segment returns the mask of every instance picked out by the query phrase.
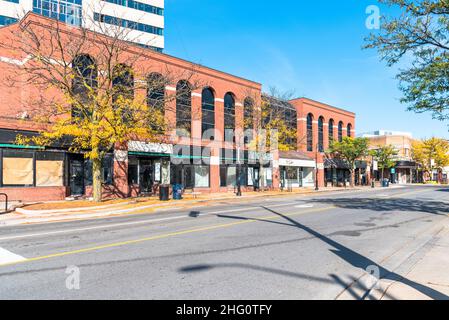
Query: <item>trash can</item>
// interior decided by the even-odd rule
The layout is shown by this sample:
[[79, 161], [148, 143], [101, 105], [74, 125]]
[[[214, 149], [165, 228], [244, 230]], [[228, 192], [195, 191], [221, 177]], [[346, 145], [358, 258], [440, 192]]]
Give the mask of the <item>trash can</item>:
[[182, 196], [183, 186], [182, 184], [174, 184], [173, 187], [173, 199], [176, 200], [182, 200]]
[[389, 187], [389, 179], [385, 179], [383, 180], [382, 181], [382, 187], [387, 188], [385, 187]]
[[169, 191], [170, 187], [167, 185], [161, 185], [159, 188], [159, 197], [160, 201], [168, 201], [169, 199]]

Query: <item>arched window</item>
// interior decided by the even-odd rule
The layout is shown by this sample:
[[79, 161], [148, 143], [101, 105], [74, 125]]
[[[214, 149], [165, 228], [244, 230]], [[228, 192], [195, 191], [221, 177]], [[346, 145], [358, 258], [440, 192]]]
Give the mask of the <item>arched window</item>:
[[98, 69], [95, 60], [88, 55], [83, 54], [75, 57], [72, 63], [73, 76], [72, 85], [72, 90], [74, 94], [76, 102], [72, 105], [72, 117], [82, 117], [87, 116], [92, 113], [92, 111], [88, 104], [92, 100], [98, 86]]
[[245, 131], [244, 143], [247, 144], [251, 141], [253, 140], [253, 132], [249, 132], [254, 129], [254, 101], [250, 97], [246, 97], [244, 101], [244, 122], [243, 127]]
[[330, 119], [329, 121], [328, 134], [329, 140], [329, 144], [331, 144], [334, 140], [334, 123], [335, 123], [333, 119]]
[[353, 136], [351, 135], [352, 133], [352, 126], [353, 125], [349, 124], [347, 126], [347, 136], [349, 137]]
[[318, 122], [318, 151], [320, 152], [324, 152], [324, 133], [323, 129], [324, 123], [324, 119], [323, 117], [319, 117]]
[[147, 87], [147, 102], [149, 107], [160, 110], [164, 110], [165, 90], [166, 81], [162, 75], [158, 73], [151, 73], [148, 78]]
[[224, 137], [225, 137], [225, 141], [232, 141], [232, 138], [234, 134], [235, 126], [235, 99], [233, 94], [231, 93], [226, 93], [225, 97], [224, 98], [224, 128], [225, 132]]
[[[112, 82], [113, 88], [113, 93], [112, 97], [114, 103], [125, 104], [134, 97], [134, 76], [132, 71], [130, 67], [124, 64], [119, 64], [114, 67], [113, 72], [113, 78]], [[123, 105], [119, 105], [119, 107], [124, 107]]]
[[313, 152], [313, 116], [312, 114], [308, 114], [307, 117], [307, 151], [311, 152], [312, 150]]
[[189, 82], [184, 80], [178, 82], [176, 89], [177, 90], [176, 99], [176, 126], [178, 135], [183, 136], [191, 136], [191, 121], [192, 117], [191, 112], [191, 99], [192, 93], [191, 86]]
[[[209, 88], [205, 88], [202, 92], [202, 136], [204, 136], [204, 133], [209, 130], [215, 128], [215, 97], [213, 91]], [[207, 138], [214, 139], [213, 133]]]
[[343, 122], [340, 121], [338, 125], [338, 141], [341, 142], [342, 142], [343, 138]]

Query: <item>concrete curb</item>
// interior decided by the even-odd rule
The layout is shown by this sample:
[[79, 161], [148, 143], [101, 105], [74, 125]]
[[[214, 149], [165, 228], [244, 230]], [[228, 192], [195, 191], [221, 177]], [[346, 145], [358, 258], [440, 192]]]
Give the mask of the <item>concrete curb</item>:
[[[15, 212], [28, 216], [35, 216], [56, 214], [63, 213], [75, 213], [87, 211], [96, 211], [100, 212], [105, 209], [117, 208], [135, 203], [136, 202], [131, 201], [108, 205], [62, 209], [46, 210], [29, 210], [22, 208], [16, 208]], [[127, 212], [156, 207], [165, 207], [173, 204], [178, 205], [187, 204], [192, 204], [211, 201], [233, 200], [238, 198], [230, 197], [216, 197], [218, 198], [198, 199], [184, 199], [185, 202], [181, 201], [176, 203], [171, 202], [166, 204], [162, 202], [144, 206], [139, 206], [134, 208], [130, 208], [114, 211], [115, 212]], [[300, 192], [287, 192], [275, 194], [266, 194], [264, 193], [247, 196], [243, 195], [241, 199], [247, 199], [263, 197], [272, 197], [294, 195], [311, 194], [317, 192], [332, 192], [355, 191], [364, 190], [359, 188], [352, 189], [336, 189], [315, 191], [311, 190]]]
[[22, 208], [17, 208], [14, 210], [18, 213], [23, 214], [29, 216], [47, 214], [68, 213], [72, 212], [76, 212], [94, 210], [110, 209], [111, 208], [118, 207], [131, 204], [134, 202], [130, 201], [128, 202], [120, 203], [108, 205], [98, 206], [87, 207], [73, 208], [62, 209], [46, 210], [29, 210]]
[[[355, 188], [353, 189], [323, 189], [318, 191], [310, 190], [300, 192], [268, 194], [263, 193], [254, 195], [244, 196], [239, 198], [233, 197], [224, 197], [204, 199], [190, 199], [186, 202], [182, 202], [157, 203], [149, 205], [115, 210], [110, 209], [119, 206], [123, 206], [124, 204], [116, 204], [98, 207], [78, 208], [78, 210], [71, 209], [60, 212], [51, 211], [51, 213], [37, 213], [35, 209], [31, 214], [13, 214], [0, 220], [0, 226], [6, 226], [54, 222], [62, 222], [119, 216], [123, 214], [129, 214], [148, 209], [152, 209], [155, 211], [165, 211], [168, 209], [180, 209], [184, 206], [199, 204], [212, 201], [218, 202], [219, 201], [246, 199], [246, 200], [271, 197], [270, 198], [286, 196], [294, 196], [329, 193], [337, 193], [360, 192], [370, 190], [369, 188]], [[90, 210], [94, 212], [87, 213]]]

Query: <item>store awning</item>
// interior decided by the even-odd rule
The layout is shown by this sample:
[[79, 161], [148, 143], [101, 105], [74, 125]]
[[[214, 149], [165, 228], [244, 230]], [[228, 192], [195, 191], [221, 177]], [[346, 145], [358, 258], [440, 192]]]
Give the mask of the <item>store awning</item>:
[[418, 167], [417, 163], [412, 161], [398, 161], [396, 164], [395, 168], [398, 169], [417, 169]]
[[315, 168], [316, 164], [314, 159], [308, 156], [305, 152], [299, 151], [283, 151], [279, 152], [279, 165], [281, 166], [296, 167], [306, 167]]
[[345, 162], [344, 160], [340, 159], [325, 159], [324, 163], [324, 167], [327, 169], [332, 169], [330, 168], [337, 169], [350, 169], [350, 165]]

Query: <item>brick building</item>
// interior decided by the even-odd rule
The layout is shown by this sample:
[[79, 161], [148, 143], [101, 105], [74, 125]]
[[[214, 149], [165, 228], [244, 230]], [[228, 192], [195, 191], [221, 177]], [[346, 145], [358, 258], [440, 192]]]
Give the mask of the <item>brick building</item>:
[[[419, 172], [419, 165], [413, 160], [411, 151], [413, 142], [414, 140], [411, 133], [383, 130], [378, 130], [376, 131], [362, 134], [361, 136], [369, 139], [369, 145], [371, 150], [375, 150], [381, 147], [391, 145], [398, 153], [394, 160], [395, 164], [394, 168], [385, 168], [383, 176], [394, 183], [405, 184], [420, 182], [422, 178]], [[380, 170], [375, 171], [375, 178], [379, 181], [382, 175]]]
[[[181, 183], [187, 189], [203, 193], [235, 191], [238, 171], [243, 189], [251, 189], [260, 184], [259, 158], [266, 157], [264, 186], [275, 189], [283, 186], [285, 181], [289, 179], [292, 187], [305, 187], [314, 185], [315, 158], [318, 160], [318, 180], [320, 186], [338, 183], [344, 179], [344, 169], [328, 161], [324, 155], [330, 139], [338, 139], [347, 135], [354, 136], [355, 114], [304, 98], [293, 100], [286, 104], [292, 125], [297, 125], [298, 139], [298, 151], [262, 155], [253, 153], [246, 147], [238, 151], [234, 140], [226, 138], [225, 129], [233, 128], [237, 132], [243, 132], [245, 119], [254, 116], [246, 110], [261, 100], [262, 84], [199, 65], [136, 45], [131, 45], [129, 50], [138, 51], [145, 59], [142, 63], [151, 71], [151, 75], [161, 76], [166, 72], [180, 76], [173, 79], [160, 90], [166, 95], [183, 89], [183, 98], [171, 101], [165, 110], [165, 117], [170, 131], [157, 143], [135, 140], [129, 141], [126, 146], [111, 150], [103, 162], [102, 177], [105, 197], [126, 197], [157, 193], [158, 185]], [[8, 194], [11, 199], [26, 201], [59, 200], [71, 196], [88, 196], [91, 192], [91, 164], [82, 154], [69, 152], [69, 145], [62, 143], [51, 147], [25, 146], [16, 144], [17, 134], [28, 136], [36, 135], [41, 128], [31, 120], [31, 102], [36, 103], [38, 96], [52, 94], [47, 92], [40, 92], [32, 86], [15, 88], [7, 80], [13, 69], [30, 62], [28, 57], [18, 52], [0, 49], [0, 191]], [[0, 28], [0, 41], [7, 41], [6, 37], [12, 32], [20, 37], [20, 26], [35, 26], [45, 31], [55, 27], [55, 21], [29, 12], [22, 20], [17, 23]], [[181, 76], [195, 69], [191, 81], [198, 81], [206, 85], [186, 92], [185, 88], [191, 88]], [[187, 123], [191, 134], [186, 137], [179, 134], [177, 128]], [[213, 137], [204, 138], [203, 131], [213, 128]], [[188, 110], [188, 117], [182, 116], [176, 110]], [[96, 51], [81, 53], [95, 58]], [[67, 32], [73, 34], [78, 30], [67, 27]], [[146, 80], [149, 75], [139, 75]], [[128, 59], [125, 54], [123, 64]], [[190, 150], [185, 157], [185, 149]], [[290, 172], [289, 178], [284, 174]]]
[[328, 186], [343, 186], [349, 178], [349, 171], [344, 163], [335, 159], [330, 159], [325, 152], [329, 147], [331, 141], [341, 141], [344, 136], [355, 137], [355, 114], [351, 112], [306, 98], [299, 98], [289, 102], [296, 107], [298, 115], [298, 149], [311, 159], [316, 160], [318, 171], [318, 177], [316, 178], [319, 187]]

